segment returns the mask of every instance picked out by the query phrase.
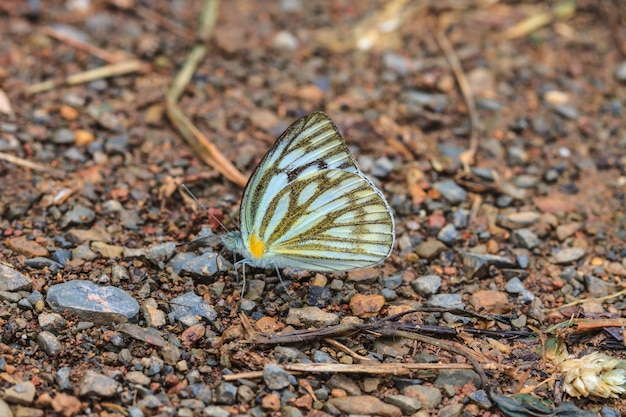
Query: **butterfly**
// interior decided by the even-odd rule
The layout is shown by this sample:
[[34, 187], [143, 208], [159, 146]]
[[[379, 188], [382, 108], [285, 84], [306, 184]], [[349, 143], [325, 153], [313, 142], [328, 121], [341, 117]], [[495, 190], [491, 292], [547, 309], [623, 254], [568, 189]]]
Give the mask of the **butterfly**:
[[263, 158], [250, 177], [243, 193], [240, 210], [240, 231], [231, 231], [221, 237], [226, 248], [243, 257], [235, 266], [242, 264], [245, 284], [245, 265], [261, 268], [271, 267], [278, 268], [293, 267], [315, 271], [345, 271], [379, 264], [389, 256], [394, 244], [394, 218], [389, 205], [382, 193], [361, 171], [334, 123], [325, 113], [317, 112], [303, 117], [292, 124], [278, 139]]

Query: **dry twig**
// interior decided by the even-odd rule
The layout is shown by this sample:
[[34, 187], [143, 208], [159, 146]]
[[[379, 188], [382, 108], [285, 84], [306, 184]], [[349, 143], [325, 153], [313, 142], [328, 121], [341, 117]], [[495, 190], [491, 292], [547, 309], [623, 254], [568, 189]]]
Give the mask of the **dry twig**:
[[4, 160], [19, 166], [31, 169], [35, 171], [46, 172], [50, 173], [54, 175], [63, 175], [63, 171], [47, 166], [34, 162], [23, 159], [13, 155], [0, 152], [0, 160]]
[[50, 90], [63, 85], [75, 85], [93, 81], [99, 79], [112, 77], [137, 72], [150, 72], [151, 66], [138, 60], [133, 60], [112, 64], [75, 74], [69, 76], [59, 82], [51, 80], [32, 85], [25, 90], [28, 94], [34, 94]]
[[43, 33], [75, 48], [86, 52], [110, 64], [113, 64], [131, 61], [133, 58], [123, 51], [116, 51], [112, 53], [75, 37], [69, 36], [65, 33], [52, 27], [46, 27], [42, 29]]
[[206, 43], [215, 25], [219, 0], [206, 0], [202, 15], [198, 36], [199, 41], [195, 44], [189, 54], [185, 63], [175, 78], [170, 88], [166, 94], [166, 107], [168, 118], [187, 143], [202, 160], [232, 182], [242, 186], [246, 185], [247, 177], [240, 172], [219, 150], [210, 140], [200, 132], [178, 107], [177, 103], [185, 88], [189, 83], [199, 64], [204, 58], [208, 50]]
[[477, 151], [478, 143], [477, 133], [478, 119], [474, 97], [465, 74], [458, 57], [448, 39], [445, 33], [447, 29], [447, 15], [443, 15], [439, 17], [436, 35], [436, 39], [446, 58], [452, 70], [467, 107], [470, 119], [470, 142], [469, 149], [465, 151], [460, 155], [460, 159], [463, 164], [465, 174], [469, 174], [470, 170], [470, 166], [474, 164], [474, 159]]
[[[351, 364], [303, 363], [286, 363], [279, 366], [290, 373], [354, 373], [374, 375], [407, 375], [414, 370], [432, 370], [455, 369], [472, 369], [472, 365], [468, 364], [452, 364], [418, 363], [401, 364], [383, 363]], [[229, 381], [241, 379], [251, 379], [260, 378], [264, 375], [262, 371], [252, 371], [222, 376], [224, 380]]]

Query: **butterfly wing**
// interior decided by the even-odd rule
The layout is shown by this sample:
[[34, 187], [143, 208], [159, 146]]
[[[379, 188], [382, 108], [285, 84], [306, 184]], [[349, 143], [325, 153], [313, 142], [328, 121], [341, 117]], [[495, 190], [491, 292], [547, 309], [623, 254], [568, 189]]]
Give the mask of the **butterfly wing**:
[[331, 119], [325, 113], [317, 112], [303, 117], [294, 122], [277, 140], [255, 169], [247, 184], [242, 197], [240, 218], [241, 224], [241, 234], [244, 242], [249, 242], [251, 233], [257, 233], [263, 219], [266, 215], [272, 200], [277, 193], [299, 178], [320, 170], [333, 169], [338, 169], [356, 173], [360, 172], [343, 139]]
[[267, 246], [266, 256], [271, 263], [281, 267], [289, 266], [321, 271], [340, 271], [374, 265], [382, 261], [390, 254], [394, 240], [394, 220], [386, 200], [370, 181], [360, 173], [330, 169], [314, 172], [300, 177], [277, 192], [272, 200], [260, 227], [261, 237]]
[[[391, 211], [384, 197], [360, 171], [335, 125], [325, 113], [314, 113], [298, 120], [283, 133], [255, 169], [245, 189], [241, 206], [241, 243], [245, 246], [248, 263], [259, 266], [271, 265], [299, 267], [315, 270], [347, 270], [379, 263], [389, 255], [394, 243], [394, 226]], [[263, 247], [263, 256], [256, 256]]]

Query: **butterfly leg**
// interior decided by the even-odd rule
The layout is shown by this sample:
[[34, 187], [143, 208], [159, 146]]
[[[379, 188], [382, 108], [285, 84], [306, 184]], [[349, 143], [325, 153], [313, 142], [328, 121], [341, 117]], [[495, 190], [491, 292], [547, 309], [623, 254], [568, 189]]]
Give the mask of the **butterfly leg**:
[[242, 270], [243, 282], [241, 294], [241, 299], [245, 298], [244, 297], [246, 285], [246, 274], [245, 270], [246, 264], [245, 262], [242, 262]]
[[236, 262], [235, 261], [234, 268], [236, 275], [237, 282], [239, 282], [239, 276], [237, 268], [240, 264], [242, 268], [243, 284], [241, 295], [241, 298], [243, 298], [245, 290], [246, 280], [246, 276], [245, 267], [247, 263], [245, 258], [241, 260]]
[[290, 297], [293, 297], [293, 293], [288, 289], [284, 281], [283, 280], [278, 267], [275, 264], [275, 269], [278, 277], [286, 292]]

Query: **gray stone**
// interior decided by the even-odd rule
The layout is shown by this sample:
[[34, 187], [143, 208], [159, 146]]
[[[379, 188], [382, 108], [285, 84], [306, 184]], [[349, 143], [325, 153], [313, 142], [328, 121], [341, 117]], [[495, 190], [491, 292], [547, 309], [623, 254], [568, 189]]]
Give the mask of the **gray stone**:
[[421, 402], [415, 398], [404, 395], [389, 395], [383, 400], [388, 403], [396, 406], [402, 410], [405, 415], [410, 415], [414, 413], [422, 407]]
[[605, 296], [611, 295], [617, 292], [617, 288], [616, 285], [602, 280], [594, 276], [588, 275], [584, 275], [585, 286], [591, 297], [596, 298], [607, 297]]
[[87, 370], [78, 385], [79, 396], [113, 397], [115, 395], [121, 390], [120, 384], [111, 378], [91, 370]]
[[361, 395], [361, 390], [356, 381], [342, 374], [334, 374], [328, 381], [326, 385], [332, 389], [341, 389], [345, 391], [350, 395], [354, 396]]
[[463, 260], [463, 269], [469, 278], [484, 278], [488, 276], [490, 267], [503, 268], [512, 268], [516, 267], [516, 262], [506, 257], [486, 254], [482, 254], [467, 252], [462, 254]]
[[308, 356], [302, 351], [292, 347], [282, 346], [277, 346], [274, 350], [274, 356], [276, 360], [280, 363], [291, 362], [307, 362]]
[[444, 243], [438, 240], [430, 239], [421, 243], [416, 247], [415, 252], [420, 258], [428, 259], [432, 259], [446, 249], [448, 248]]
[[63, 268], [61, 264], [51, 259], [43, 257], [37, 257], [24, 260], [24, 264], [32, 268], [37, 269], [41, 269], [48, 268], [51, 272], [55, 272]]
[[72, 255], [74, 260], [79, 261], [89, 261], [95, 259], [98, 255], [93, 251], [91, 249], [88, 244], [82, 244], [72, 249]]
[[436, 294], [431, 296], [428, 300], [426, 304], [431, 307], [443, 308], [452, 309], [464, 309], [465, 307], [462, 300], [462, 296], [459, 294]]
[[402, 394], [416, 399], [420, 401], [422, 408], [427, 409], [433, 409], [437, 407], [441, 403], [442, 399], [442, 395], [440, 390], [435, 387], [430, 386], [418, 385], [411, 385], [402, 389]]
[[33, 403], [36, 392], [36, 389], [33, 383], [28, 381], [18, 384], [14, 385], [8, 388], [4, 392], [4, 396], [3, 398], [7, 403], [16, 404], [27, 406]]
[[230, 417], [231, 413], [227, 410], [221, 407], [212, 405], [207, 407], [203, 410], [203, 417]]
[[402, 285], [403, 281], [403, 279], [402, 274], [397, 274], [392, 276], [384, 278], [383, 281], [384, 287], [390, 289], [396, 289]]
[[499, 224], [503, 227], [514, 230], [516, 229], [527, 228], [537, 223], [540, 219], [540, 215], [538, 212], [530, 211], [523, 211], [521, 212], [517, 212], [509, 213], [506, 215], [499, 219]]
[[0, 301], [7, 301], [11, 303], [17, 303], [23, 298], [21, 294], [16, 292], [0, 291]]
[[60, 223], [61, 229], [71, 225], [84, 225], [91, 224], [95, 217], [95, 212], [87, 207], [81, 206], [77, 206], [68, 212], [61, 218]]
[[241, 312], [248, 313], [248, 314], [252, 313], [257, 306], [257, 303], [247, 298], [247, 294], [246, 293], [246, 298], [244, 298], [240, 301], [240, 305], [239, 308]]
[[337, 361], [331, 357], [331, 355], [318, 349], [316, 349], [313, 354], [313, 355], [312, 359], [314, 363], [337, 363]]
[[457, 230], [453, 224], [449, 223], [442, 227], [437, 235], [437, 239], [438, 239], [447, 245], [452, 247], [456, 243], [461, 240], [461, 233]]
[[444, 94], [432, 94], [417, 90], [406, 90], [402, 95], [402, 100], [410, 104], [421, 106], [428, 106], [436, 111], [443, 111], [448, 104], [449, 98]]
[[459, 204], [465, 201], [467, 197], [467, 191], [461, 187], [452, 180], [445, 180], [443, 181], [435, 182], [432, 187], [437, 190], [449, 203], [454, 205]]
[[552, 107], [556, 113], [565, 118], [572, 120], [577, 120], [580, 116], [579, 110], [572, 106], [564, 104], [557, 104]]
[[518, 294], [525, 290], [525, 287], [521, 280], [517, 277], [512, 277], [505, 285], [505, 289], [508, 293], [513, 294]]
[[[206, 252], [200, 255], [192, 257], [180, 266], [180, 272], [189, 274], [189, 275], [197, 277], [212, 277], [222, 271], [226, 270], [230, 265], [221, 255], [211, 252]], [[179, 262], [180, 260], [174, 257], [172, 261]]]
[[66, 128], [62, 128], [55, 131], [52, 136], [52, 141], [53, 143], [62, 145], [73, 144], [75, 140], [75, 135], [73, 131]]
[[538, 246], [540, 242], [537, 236], [533, 232], [528, 229], [518, 229], [513, 232], [512, 237], [514, 242], [516, 246], [528, 249], [532, 249]]
[[56, 372], [54, 376], [54, 381], [58, 387], [62, 391], [68, 391], [73, 390], [73, 385], [71, 379], [71, 374], [72, 368], [68, 367], [60, 367]]
[[452, 223], [456, 229], [464, 229], [468, 226], [469, 218], [469, 210], [460, 208], [453, 212], [452, 219]]
[[580, 222], [569, 222], [571, 223], [562, 224], [558, 225], [556, 229], [556, 235], [558, 240], [562, 242], [573, 235], [579, 230], [581, 229], [582, 225]]
[[197, 255], [191, 252], [179, 252], [168, 262], [168, 266], [177, 274], [180, 274], [186, 264], [191, 261], [197, 257]]
[[133, 384], [139, 385], [146, 386], [151, 382], [151, 378], [144, 374], [143, 372], [139, 371], [129, 371], [126, 375], [125, 377], [127, 381]]
[[383, 288], [381, 291], [381, 295], [385, 298], [386, 301], [393, 301], [397, 299], [398, 299], [398, 294], [393, 290], [387, 288]]
[[464, 406], [461, 402], [461, 404], [453, 404], [445, 406], [440, 409], [437, 414], [437, 417], [460, 417]]
[[[206, 405], [213, 403], [213, 394], [211, 388], [207, 385], [203, 383], [195, 383], [183, 389], [185, 392], [186, 396], [197, 399]], [[195, 371], [198, 375], [199, 376], [199, 372]], [[199, 377], [196, 379], [200, 380]], [[186, 377], [189, 379], [189, 376]]]
[[573, 247], [574, 248], [566, 248], [562, 249], [551, 258], [550, 262], [557, 264], [566, 264], [574, 262], [582, 258], [585, 254], [585, 249]]
[[124, 155], [128, 151], [129, 137], [127, 134], [123, 134], [111, 137], [106, 140], [104, 148], [107, 154], [117, 154]]
[[145, 417], [145, 415], [141, 409], [141, 408], [134, 406], [133, 407], [129, 407], [128, 410], [129, 417]]
[[337, 397], [328, 400], [325, 405], [326, 411], [333, 415], [371, 415], [383, 417], [401, 417], [402, 411], [397, 407], [393, 405], [384, 403], [374, 396], [362, 395], [353, 396]]
[[43, 296], [39, 291], [35, 290], [27, 297], [28, 301], [33, 305], [40, 301], [43, 301], [44, 297]]
[[329, 326], [338, 324], [340, 320], [337, 314], [326, 312], [317, 307], [305, 307], [301, 308], [290, 308], [285, 322], [290, 325], [299, 325], [321, 327]]
[[481, 387], [481, 383], [479, 375], [473, 370], [463, 370], [445, 369], [440, 370], [437, 378], [434, 383], [435, 385], [440, 386], [447, 384], [457, 387], [461, 387], [467, 384], [472, 384], [477, 387]]
[[89, 281], [81, 280], [75, 280], [51, 286], [48, 290], [46, 301], [56, 312], [75, 314], [81, 319], [100, 323], [125, 322], [135, 317], [139, 311], [139, 303], [126, 292], [119, 288], [110, 286], [99, 286]]
[[41, 313], [38, 317], [38, 322], [40, 326], [43, 330], [57, 334], [62, 331], [66, 329], [67, 325], [67, 321], [59, 314], [55, 313]]
[[287, 406], [282, 406], [280, 409], [281, 415], [285, 417], [303, 417], [304, 415], [297, 407], [286, 405]]
[[121, 349], [118, 355], [118, 361], [127, 367], [128, 367], [131, 362], [133, 358], [132, 354], [129, 349], [125, 348]]
[[509, 165], [524, 165], [528, 162], [529, 158], [528, 153], [523, 147], [519, 146], [510, 146], [507, 150], [507, 155], [506, 155]]
[[175, 345], [171, 343], [166, 344], [161, 350], [161, 355], [163, 359], [165, 364], [172, 365], [176, 364], [180, 359], [182, 355], [180, 349]]
[[[175, 319], [185, 323], [187, 325], [197, 324], [198, 321], [196, 316], [202, 317], [211, 322], [217, 318], [217, 313], [214, 308], [203, 300], [203, 298], [192, 292], [188, 292], [171, 300], [170, 305]], [[189, 319], [196, 322], [189, 324]]]
[[247, 282], [247, 287], [245, 297], [250, 300], [255, 301], [262, 299], [265, 286], [265, 280], [259, 279], [248, 279]]
[[145, 255], [146, 259], [147, 259], [156, 265], [161, 265], [166, 262], [174, 256], [176, 249], [176, 245], [172, 242], [168, 242], [155, 245], [147, 248]]
[[[33, 308], [33, 306], [27, 298], [21, 298], [21, 295], [19, 300], [17, 300], [17, 302], [18, 306], [22, 309], [27, 310], [32, 310]], [[11, 294], [13, 293], [9, 293], [7, 294]]]
[[485, 390], [481, 389], [471, 393], [468, 395], [468, 399], [483, 409], [487, 409], [491, 408], [493, 404]]
[[137, 404], [141, 409], [155, 410], [163, 405], [163, 402], [157, 396], [153, 395], [146, 395], [138, 401], [137, 400]]
[[536, 297], [535, 294], [530, 291], [531, 290], [524, 289], [524, 290], [520, 292], [520, 301], [525, 304], [531, 303]]
[[626, 81], [626, 61], [622, 61], [622, 62], [618, 64], [614, 72], [614, 76], [618, 81], [622, 81], [622, 82]]
[[32, 287], [32, 280], [16, 270], [7, 266], [3, 264], [0, 264], [0, 291], [9, 292], [26, 291], [30, 291]]
[[530, 189], [536, 187], [540, 181], [540, 177], [534, 175], [522, 174], [523, 175], [518, 175], [514, 177], [512, 181], [515, 186], [525, 189]]
[[159, 309], [156, 300], [151, 298], [144, 301], [141, 306], [141, 310], [143, 314], [144, 319], [148, 326], [156, 328], [163, 327], [166, 323], [166, 319], [165, 312]]
[[239, 400], [245, 403], [248, 403], [254, 400], [256, 393], [252, 388], [246, 385], [242, 385], [238, 387], [237, 394]]
[[370, 172], [372, 176], [379, 178], [384, 178], [388, 176], [393, 170], [394, 166], [392, 161], [388, 158], [383, 156], [383, 157], [376, 159], [376, 160]]
[[158, 330], [150, 327], [144, 328], [132, 323], [125, 323], [118, 326], [119, 333], [120, 332], [130, 336], [135, 339], [140, 340], [155, 346], [162, 347], [166, 346], [168, 342], [163, 338]]
[[182, 407], [186, 408], [191, 413], [190, 416], [193, 417], [193, 413], [192, 410], [200, 410], [204, 408], [205, 404], [201, 401], [194, 398], [188, 398], [190, 399], [185, 399], [181, 400], [180, 405]]
[[421, 276], [411, 282], [412, 288], [419, 294], [425, 297], [438, 293], [441, 287], [441, 277], [437, 275], [424, 275], [426, 276]]
[[601, 417], [619, 417], [620, 413], [618, 409], [612, 408], [610, 407], [606, 404], [604, 404], [601, 409], [600, 411]]
[[60, 342], [56, 336], [52, 332], [44, 331], [39, 333], [37, 337], [37, 341], [39, 346], [44, 352], [50, 356], [57, 356], [62, 350], [62, 346]]
[[226, 382], [222, 382], [215, 388], [215, 400], [216, 404], [231, 405], [235, 404], [237, 395], [237, 388], [234, 384]]
[[287, 387], [292, 384], [295, 384], [295, 378], [286, 371], [277, 365], [272, 364], [268, 364], [264, 366], [263, 373], [264, 382], [270, 390], [280, 390]]

